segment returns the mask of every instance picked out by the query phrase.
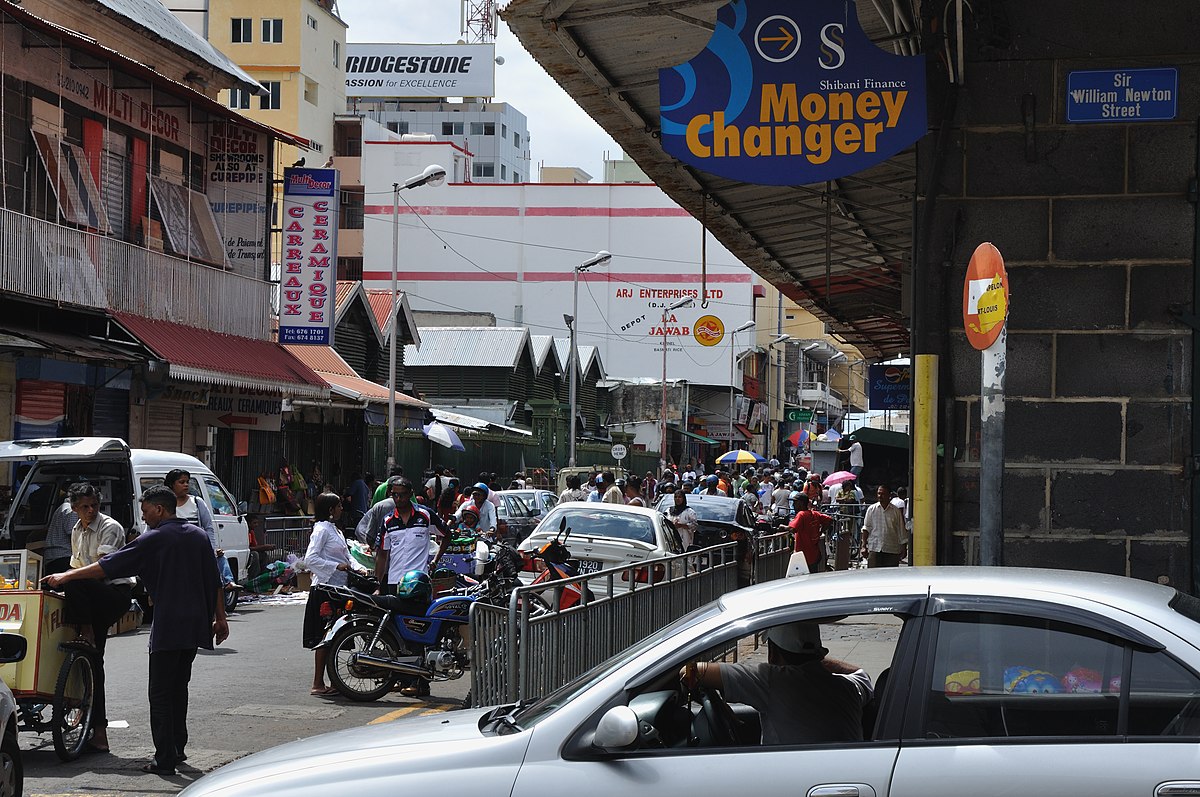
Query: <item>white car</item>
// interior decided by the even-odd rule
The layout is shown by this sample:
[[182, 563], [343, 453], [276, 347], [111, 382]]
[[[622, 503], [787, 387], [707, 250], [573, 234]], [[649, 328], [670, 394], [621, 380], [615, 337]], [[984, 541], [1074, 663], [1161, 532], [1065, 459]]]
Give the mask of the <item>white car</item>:
[[564, 517], [570, 532], [564, 542], [574, 560], [578, 560], [580, 575], [614, 567], [636, 564], [646, 560], [684, 553], [682, 541], [672, 524], [657, 511], [649, 508], [591, 502], [569, 502], [558, 505], [545, 516], [532, 533], [517, 548], [522, 551], [535, 551], [556, 538]]
[[[0, 740], [0, 797], [19, 797], [23, 792], [23, 765], [18, 740], [18, 719], [15, 700], [10, 688], [0, 679], [0, 726], [2, 733]], [[0, 633], [0, 664], [17, 663], [25, 658], [27, 647], [27, 640], [22, 635], [10, 633]]]

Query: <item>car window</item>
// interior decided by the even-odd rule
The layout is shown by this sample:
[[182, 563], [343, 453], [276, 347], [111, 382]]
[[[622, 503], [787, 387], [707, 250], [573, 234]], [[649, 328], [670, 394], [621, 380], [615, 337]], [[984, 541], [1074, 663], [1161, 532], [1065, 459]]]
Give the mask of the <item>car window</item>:
[[1200, 737], [1200, 677], [1185, 666], [1165, 653], [1135, 650], [1132, 659], [1129, 694], [1128, 733], [1133, 736], [1175, 736]]
[[519, 496], [513, 495], [504, 496], [510, 504], [509, 507], [510, 517], [529, 517], [529, 511], [528, 506]]
[[668, 517], [663, 516], [663, 524], [668, 543], [667, 547], [670, 552], [678, 554], [684, 552], [684, 546], [681, 538], [674, 525]]
[[[141, 477], [139, 480], [139, 496], [148, 488], [154, 486], [160, 486], [164, 484], [164, 477]], [[200, 497], [200, 487], [196, 477], [190, 477], [188, 491], [191, 496], [196, 497]]]
[[[656, 533], [653, 523], [649, 517], [602, 509], [573, 509], [564, 514], [573, 535], [599, 536], [637, 541], [657, 545]], [[553, 527], [558, 522], [556, 517], [548, 528]]]
[[960, 738], [1078, 736], [1116, 736], [1125, 641], [1078, 625], [1012, 615], [964, 612], [941, 616], [926, 700], [924, 737], [931, 738]]
[[556, 506], [559, 501], [558, 497], [552, 493], [548, 492], [542, 494], [542, 499], [544, 507], [547, 511]]
[[204, 482], [208, 492], [210, 507], [214, 514], [232, 516], [237, 514], [236, 505], [223, 487], [214, 477], [204, 477]]
[[[852, 614], [780, 624], [776, 613], [771, 620], [731, 624], [729, 635], [699, 654], [680, 658], [680, 653], [668, 657], [636, 687], [628, 703], [644, 726], [653, 726], [654, 734], [643, 733], [647, 747], [674, 748], [682, 754], [704, 753], [706, 748], [760, 748], [823, 745], [843, 747], [875, 738], [880, 706], [890, 683], [889, 674], [908, 618], [883, 612], [868, 614]], [[707, 689], [684, 690], [680, 688], [681, 670], [690, 659], [705, 676]], [[857, 661], [853, 655], [855, 643], [868, 635], [881, 643], [869, 661]], [[717, 699], [729, 704], [729, 713], [715, 704]], [[715, 718], [723, 715], [730, 718], [729, 723]]]

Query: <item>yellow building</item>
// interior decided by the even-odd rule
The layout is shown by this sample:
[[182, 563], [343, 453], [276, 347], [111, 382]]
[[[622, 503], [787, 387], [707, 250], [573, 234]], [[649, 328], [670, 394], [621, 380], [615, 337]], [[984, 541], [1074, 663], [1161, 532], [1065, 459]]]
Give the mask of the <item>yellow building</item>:
[[[219, 100], [251, 119], [296, 135], [312, 143], [307, 151], [280, 143], [274, 158], [280, 169], [303, 159], [305, 167], [323, 167], [333, 153], [334, 115], [345, 111], [345, 58], [347, 26], [338, 15], [335, 0], [258, 0], [252, 4], [233, 0], [169, 0], [170, 10], [263, 85], [268, 94], [257, 96], [243, 89], [221, 90]], [[278, 186], [274, 223], [278, 226], [281, 185]]]

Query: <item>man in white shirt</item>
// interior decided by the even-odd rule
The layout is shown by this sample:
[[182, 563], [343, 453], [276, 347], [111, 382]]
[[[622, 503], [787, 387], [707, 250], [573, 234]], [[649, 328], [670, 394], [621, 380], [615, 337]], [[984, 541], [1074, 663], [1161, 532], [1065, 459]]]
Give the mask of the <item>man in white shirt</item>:
[[864, 464], [862, 446], [855, 435], [851, 435], [849, 439], [851, 443], [848, 449], [849, 454], [850, 470], [856, 477], [861, 474]]
[[877, 489], [877, 502], [868, 507], [862, 530], [862, 555], [868, 556], [868, 568], [887, 567], [897, 567], [907, 553], [907, 537], [905, 529], [903, 510], [892, 503], [890, 489], [885, 485], [880, 485]]

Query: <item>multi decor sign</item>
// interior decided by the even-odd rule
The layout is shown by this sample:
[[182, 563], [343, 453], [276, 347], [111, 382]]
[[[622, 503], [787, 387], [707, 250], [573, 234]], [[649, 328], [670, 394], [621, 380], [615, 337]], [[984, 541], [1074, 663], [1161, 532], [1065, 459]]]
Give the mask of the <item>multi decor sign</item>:
[[495, 47], [490, 44], [348, 44], [346, 62], [346, 97], [494, 97]]
[[714, 32], [703, 52], [682, 65], [660, 70], [660, 124], [664, 150], [679, 160], [714, 175], [755, 184], [790, 185], [816, 183], [858, 172], [903, 150], [924, 135], [927, 129], [924, 56], [895, 56], [876, 47], [859, 27], [856, 5], [849, 0], [813, 0], [800, 4], [786, 0], [734, 0], [720, 9]]
[[279, 342], [285, 344], [332, 346], [335, 309], [335, 281], [338, 221], [338, 172], [334, 169], [286, 168], [284, 173], [283, 263], [280, 281], [279, 322]]

